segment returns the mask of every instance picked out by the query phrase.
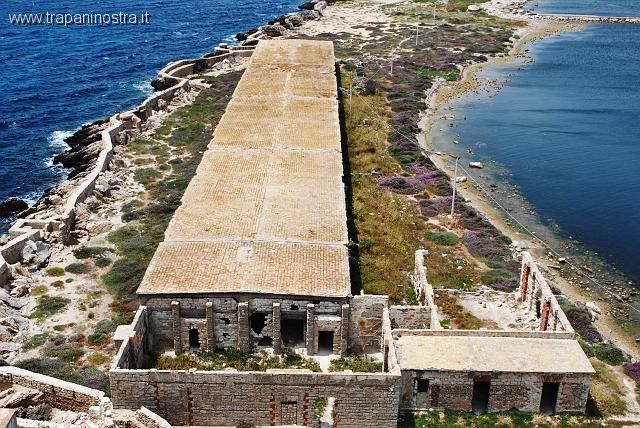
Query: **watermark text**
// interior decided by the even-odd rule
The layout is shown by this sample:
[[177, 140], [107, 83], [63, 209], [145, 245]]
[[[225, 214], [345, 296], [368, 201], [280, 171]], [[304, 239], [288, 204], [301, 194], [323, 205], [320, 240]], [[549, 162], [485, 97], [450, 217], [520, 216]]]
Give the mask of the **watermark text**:
[[43, 13], [19, 13], [9, 14], [9, 20], [11, 25], [19, 25], [32, 26], [37, 25], [60, 26], [68, 27], [73, 26], [93, 26], [140, 25], [148, 25], [150, 21], [150, 15], [147, 11], [139, 14], [122, 12], [110, 13], [57, 13], [45, 12]]

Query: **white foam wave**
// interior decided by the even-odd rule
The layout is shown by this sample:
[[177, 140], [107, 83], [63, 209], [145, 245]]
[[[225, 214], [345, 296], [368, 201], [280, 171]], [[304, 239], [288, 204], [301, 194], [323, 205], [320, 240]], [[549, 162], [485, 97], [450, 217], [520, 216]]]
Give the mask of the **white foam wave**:
[[63, 141], [67, 138], [73, 135], [75, 131], [53, 131], [47, 139], [50, 147], [56, 149], [62, 149], [66, 150], [70, 147]]
[[154, 89], [151, 85], [151, 80], [144, 80], [146, 81], [138, 82], [133, 84], [133, 87], [143, 93], [144, 95], [149, 96], [153, 94], [154, 90]]

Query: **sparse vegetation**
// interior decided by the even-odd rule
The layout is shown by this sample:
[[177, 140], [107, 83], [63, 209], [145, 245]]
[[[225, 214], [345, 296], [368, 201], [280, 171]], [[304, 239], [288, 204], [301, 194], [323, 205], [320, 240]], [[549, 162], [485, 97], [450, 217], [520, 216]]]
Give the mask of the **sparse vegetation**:
[[73, 263], [65, 267], [65, 271], [69, 273], [76, 274], [85, 274], [89, 272], [91, 268], [88, 264], [84, 263]]
[[227, 350], [221, 350], [213, 352], [202, 351], [197, 353], [184, 353], [177, 356], [173, 356], [163, 355], [159, 357], [156, 364], [156, 368], [160, 370], [187, 370], [193, 368], [200, 370], [221, 370], [228, 367], [236, 368], [241, 371], [265, 371], [268, 369], [282, 369], [289, 368], [308, 369], [315, 372], [320, 372], [321, 370], [317, 362], [302, 357], [291, 350], [284, 348], [281, 356], [269, 356], [265, 354], [255, 354], [245, 353], [235, 348], [231, 348]]
[[59, 277], [64, 276], [65, 272], [66, 271], [62, 268], [58, 267], [53, 267], [46, 270], [45, 273], [48, 276], [55, 277]]
[[449, 246], [457, 244], [459, 240], [458, 236], [454, 233], [444, 231], [446, 232], [428, 232], [426, 238], [438, 244], [442, 245]]
[[43, 333], [37, 334], [28, 339], [23, 343], [22, 348], [24, 350], [29, 350], [37, 348], [45, 344], [49, 338], [51, 333]]
[[[223, 112], [237, 82], [241, 75], [240, 71], [219, 76], [212, 83], [212, 88], [204, 90], [198, 95], [192, 104], [178, 109], [165, 119], [162, 125], [153, 136], [154, 142], [137, 139], [127, 147], [127, 151], [133, 156], [141, 155], [152, 156], [157, 164], [166, 163], [170, 152], [175, 150], [181, 153], [179, 168], [173, 168], [162, 176], [162, 180], [154, 181], [160, 175], [138, 169], [136, 179], [144, 179], [147, 186], [154, 189], [146, 194], [149, 202], [145, 204], [136, 199], [123, 207], [123, 220], [129, 223], [108, 235], [108, 241], [116, 246], [119, 258], [102, 277], [104, 283], [111, 291], [114, 296], [113, 311], [123, 315], [120, 321], [129, 322], [138, 305], [134, 294], [158, 245], [164, 239], [164, 232], [175, 210], [179, 205], [183, 193], [194, 174], [203, 152], [211, 138], [212, 132]], [[165, 142], [160, 145], [157, 141]]]
[[113, 251], [107, 247], [82, 247], [74, 250], [73, 251], [74, 256], [78, 259], [82, 259], [95, 258], [103, 256]]
[[350, 355], [341, 358], [332, 360], [329, 369], [330, 372], [339, 372], [347, 370], [350, 370], [354, 372], [373, 373], [377, 373], [382, 371], [382, 362], [376, 361], [366, 356]]
[[596, 372], [591, 378], [590, 389], [590, 394], [595, 402], [597, 409], [603, 416], [618, 415], [624, 414], [627, 410], [627, 406], [622, 398], [625, 394], [621, 382], [620, 375], [611, 367], [606, 364], [592, 358], [591, 362]]
[[439, 293], [436, 298], [436, 302], [442, 314], [447, 317], [448, 325], [458, 329], [469, 329], [476, 330], [483, 326], [483, 321], [467, 311], [459, 304], [454, 296], [447, 293]]
[[108, 394], [109, 392], [109, 380], [107, 375], [101, 371], [93, 368], [75, 368], [67, 362], [61, 360], [49, 358], [36, 358], [18, 362], [16, 366], [21, 368], [85, 386], [92, 388], [101, 390]]
[[33, 313], [28, 317], [42, 320], [63, 310], [70, 302], [70, 300], [66, 298], [56, 296], [52, 297], [47, 295], [44, 295], [38, 298], [38, 305], [34, 309]]

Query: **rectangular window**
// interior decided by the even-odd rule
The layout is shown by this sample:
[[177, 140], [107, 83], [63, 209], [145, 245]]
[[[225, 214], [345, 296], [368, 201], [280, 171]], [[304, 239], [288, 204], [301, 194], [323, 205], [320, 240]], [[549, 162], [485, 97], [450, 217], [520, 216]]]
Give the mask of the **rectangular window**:
[[429, 380], [427, 379], [416, 379], [417, 385], [417, 393], [427, 393], [429, 389]]

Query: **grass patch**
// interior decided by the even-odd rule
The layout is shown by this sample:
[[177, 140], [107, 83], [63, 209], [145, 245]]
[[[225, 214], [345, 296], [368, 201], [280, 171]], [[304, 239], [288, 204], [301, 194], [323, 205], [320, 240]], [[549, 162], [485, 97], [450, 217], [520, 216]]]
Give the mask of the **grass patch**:
[[82, 247], [73, 251], [74, 256], [78, 259], [84, 259], [100, 257], [113, 251], [109, 248], [105, 247]]
[[331, 372], [339, 372], [347, 370], [350, 370], [354, 372], [369, 373], [377, 373], [382, 372], [382, 363], [374, 360], [365, 356], [350, 355], [348, 356], [333, 360], [331, 362], [329, 370]]
[[442, 78], [448, 81], [455, 81], [459, 80], [460, 76], [460, 72], [458, 70], [446, 71], [442, 71], [431, 69], [425, 69], [427, 70], [422, 70], [417, 73], [423, 77], [432, 79], [435, 78]]
[[457, 329], [467, 329], [476, 330], [483, 326], [483, 321], [471, 314], [458, 303], [456, 297], [446, 293], [439, 293], [436, 298], [436, 302], [442, 314], [446, 316], [450, 324]]
[[454, 233], [450, 232], [427, 232], [427, 238], [431, 241], [440, 245], [451, 246], [457, 244], [460, 240], [458, 236]]
[[95, 263], [96, 267], [103, 268], [109, 266], [111, 263], [111, 259], [110, 259], [107, 257], [100, 257], [96, 259], [94, 263]]
[[526, 428], [530, 427], [543, 428], [571, 427], [580, 428], [594, 428], [603, 427], [600, 420], [593, 421], [588, 418], [568, 415], [557, 415], [550, 419], [542, 418], [538, 415], [515, 410], [505, 412], [476, 415], [466, 412], [446, 410], [427, 412], [416, 414], [409, 414], [399, 421], [398, 428], [451, 428], [455, 427], [476, 428]]
[[46, 276], [56, 277], [60, 277], [65, 275], [65, 270], [62, 268], [58, 267], [54, 267], [46, 270], [45, 273]]
[[625, 395], [622, 385], [622, 379], [615, 369], [600, 361], [591, 358], [591, 362], [597, 373], [591, 376], [590, 393], [596, 404], [598, 409], [604, 416], [624, 414], [627, 410], [626, 404], [621, 397]]
[[69, 273], [76, 274], [84, 274], [88, 273], [91, 269], [90, 265], [89, 265], [85, 263], [73, 263], [65, 267], [65, 271]]
[[148, 188], [159, 179], [162, 177], [162, 173], [156, 169], [152, 168], [140, 168], [135, 171], [134, 176], [135, 180], [143, 185]]
[[40, 296], [46, 294], [48, 291], [48, 287], [45, 285], [39, 285], [31, 289], [31, 295], [34, 296]]
[[33, 336], [27, 340], [22, 344], [22, 350], [29, 350], [37, 348], [45, 344], [50, 337], [50, 333], [46, 333], [37, 334]]
[[155, 368], [159, 370], [187, 370], [193, 368], [200, 370], [223, 370], [224, 368], [231, 367], [241, 371], [265, 371], [268, 369], [284, 369], [288, 368], [309, 369], [314, 372], [320, 372], [321, 370], [317, 362], [305, 359], [294, 352], [285, 348], [281, 356], [268, 356], [264, 354], [255, 354], [245, 353], [235, 348], [210, 352], [203, 351], [196, 353], [189, 354], [185, 353], [176, 356], [160, 356], [157, 361]]
[[85, 353], [85, 350], [83, 348], [67, 343], [58, 345], [54, 344], [47, 346], [41, 350], [41, 354], [46, 357], [56, 358], [63, 361], [67, 362], [71, 362], [76, 361], [82, 357]]
[[38, 305], [34, 309], [29, 318], [35, 319], [42, 320], [63, 310], [70, 302], [70, 300], [65, 298], [56, 296], [52, 297], [44, 295], [38, 298]]

